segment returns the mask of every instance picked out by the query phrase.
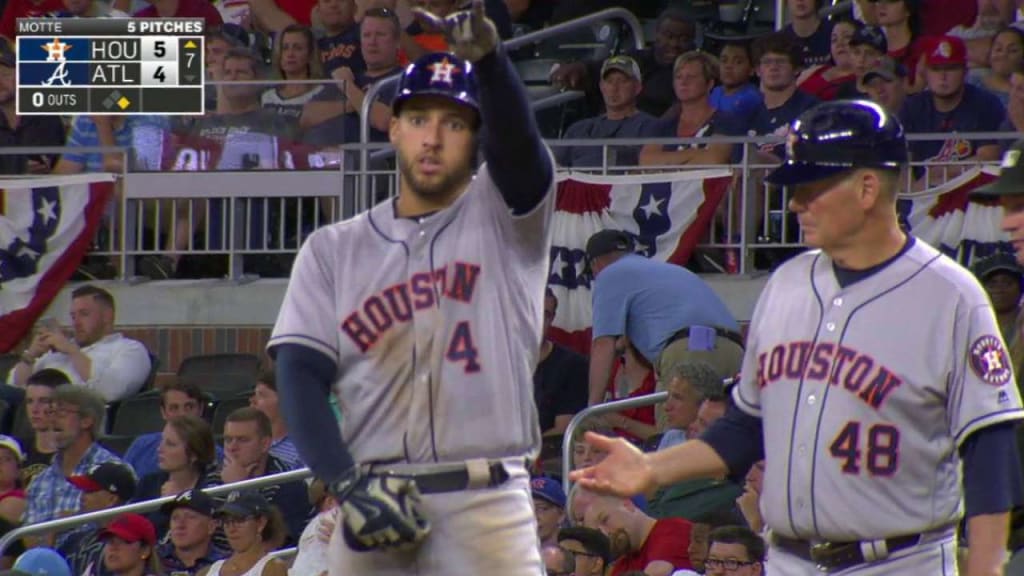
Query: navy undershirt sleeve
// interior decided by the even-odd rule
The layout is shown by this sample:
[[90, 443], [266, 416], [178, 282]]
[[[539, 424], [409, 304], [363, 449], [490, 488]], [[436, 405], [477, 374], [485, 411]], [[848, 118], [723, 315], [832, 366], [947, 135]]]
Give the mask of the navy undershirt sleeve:
[[481, 114], [483, 121], [482, 134], [483, 154], [491, 176], [507, 204], [516, 215], [528, 213], [541, 202], [554, 176], [554, 168], [543, 142], [525, 89], [503, 46], [499, 44], [495, 50], [475, 64], [479, 82]]
[[1007, 512], [1024, 503], [1024, 493], [1022, 489], [1022, 473], [1015, 430], [1016, 422], [1006, 422], [980, 429], [965, 439], [960, 449], [964, 473], [963, 483], [966, 517]]
[[757, 462], [764, 459], [765, 455], [762, 422], [760, 418], [749, 415], [730, 403], [724, 416], [714, 421], [701, 437], [725, 462], [728, 468], [730, 480], [742, 483], [749, 469]]
[[342, 440], [338, 423], [329, 402], [331, 386], [336, 379], [337, 371], [335, 362], [324, 354], [311, 348], [296, 344], [282, 344], [273, 348], [280, 410], [287, 423], [289, 436], [294, 443], [303, 462], [312, 470], [316, 477], [329, 483], [342, 477], [356, 463]]

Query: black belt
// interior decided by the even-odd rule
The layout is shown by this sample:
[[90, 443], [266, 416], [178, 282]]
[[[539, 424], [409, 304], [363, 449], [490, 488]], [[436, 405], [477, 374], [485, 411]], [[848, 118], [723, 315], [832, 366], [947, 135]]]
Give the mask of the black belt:
[[[383, 471], [371, 470], [370, 475], [399, 477], [413, 479], [421, 494], [433, 494], [466, 490], [470, 488], [470, 475], [467, 467], [464, 466], [450, 470], [435, 472], [411, 472]], [[492, 461], [488, 465], [489, 480], [485, 487], [490, 488], [499, 486], [508, 481], [510, 477], [508, 472], [501, 461]]]
[[[718, 327], [708, 327], [714, 329], [717, 336], [732, 341], [742, 348], [744, 348], [744, 344], [742, 335], [736, 332]], [[668, 343], [671, 343], [689, 337], [691, 327], [688, 326], [677, 332], [669, 338]]]
[[[815, 563], [818, 569], [825, 572], [839, 571], [873, 561], [866, 558], [862, 552], [862, 541], [846, 542], [828, 542], [813, 544], [806, 540], [787, 538], [772, 533], [771, 540], [772, 544], [785, 551], [807, 561]], [[887, 554], [874, 560], [881, 560], [898, 551], [913, 547], [921, 541], [922, 534], [915, 534], [884, 539]]]

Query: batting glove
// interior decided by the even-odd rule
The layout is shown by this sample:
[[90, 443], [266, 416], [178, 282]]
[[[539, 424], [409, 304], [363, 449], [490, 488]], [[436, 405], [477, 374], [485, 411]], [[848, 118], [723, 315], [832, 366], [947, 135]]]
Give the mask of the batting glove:
[[484, 0], [473, 0], [472, 7], [468, 10], [457, 11], [443, 18], [435, 15], [421, 8], [413, 8], [414, 14], [429, 28], [440, 30], [447, 38], [450, 50], [457, 56], [467, 61], [476, 62], [494, 50], [498, 42], [498, 36], [496, 28], [492, 20], [484, 15]]
[[406, 478], [364, 475], [355, 467], [346, 477], [330, 486], [331, 493], [338, 499], [342, 513], [343, 534], [349, 547], [357, 551], [366, 551], [382, 549], [413, 549], [429, 534], [430, 526], [419, 510], [421, 497], [414, 481]]

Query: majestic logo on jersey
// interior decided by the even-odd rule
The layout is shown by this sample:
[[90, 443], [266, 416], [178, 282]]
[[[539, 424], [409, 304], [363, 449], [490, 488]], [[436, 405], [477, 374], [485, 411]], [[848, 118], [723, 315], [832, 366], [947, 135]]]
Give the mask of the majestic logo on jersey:
[[853, 394], [875, 409], [880, 409], [887, 398], [904, 382], [890, 370], [880, 364], [869, 355], [848, 347], [829, 343], [818, 343], [812, 347], [812, 342], [798, 341], [775, 346], [770, 352], [761, 353], [758, 357], [758, 383], [761, 388], [783, 379], [790, 381], [826, 381], [833, 386], [840, 387]]
[[480, 265], [457, 262], [451, 265], [433, 271], [414, 274], [407, 282], [391, 286], [367, 298], [360, 307], [345, 318], [341, 325], [341, 329], [363, 353], [371, 349], [384, 333], [400, 322], [410, 322], [414, 312], [436, 306], [440, 298], [445, 297], [455, 301], [467, 303], [471, 301], [480, 272]]
[[983, 382], [995, 386], [1001, 386], [1008, 383], [1012, 376], [1011, 364], [1007, 353], [1000, 339], [992, 335], [986, 335], [977, 339], [970, 347], [970, 364], [973, 371]]

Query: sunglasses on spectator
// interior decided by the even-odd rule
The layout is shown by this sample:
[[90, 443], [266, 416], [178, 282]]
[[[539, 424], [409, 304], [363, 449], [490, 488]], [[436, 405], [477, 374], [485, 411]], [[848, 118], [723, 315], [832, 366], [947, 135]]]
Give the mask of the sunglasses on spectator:
[[704, 560], [705, 568], [724, 568], [727, 570], [735, 570], [742, 567], [758, 564], [758, 562], [750, 561], [742, 561], [734, 559], [719, 559], [710, 557]]

